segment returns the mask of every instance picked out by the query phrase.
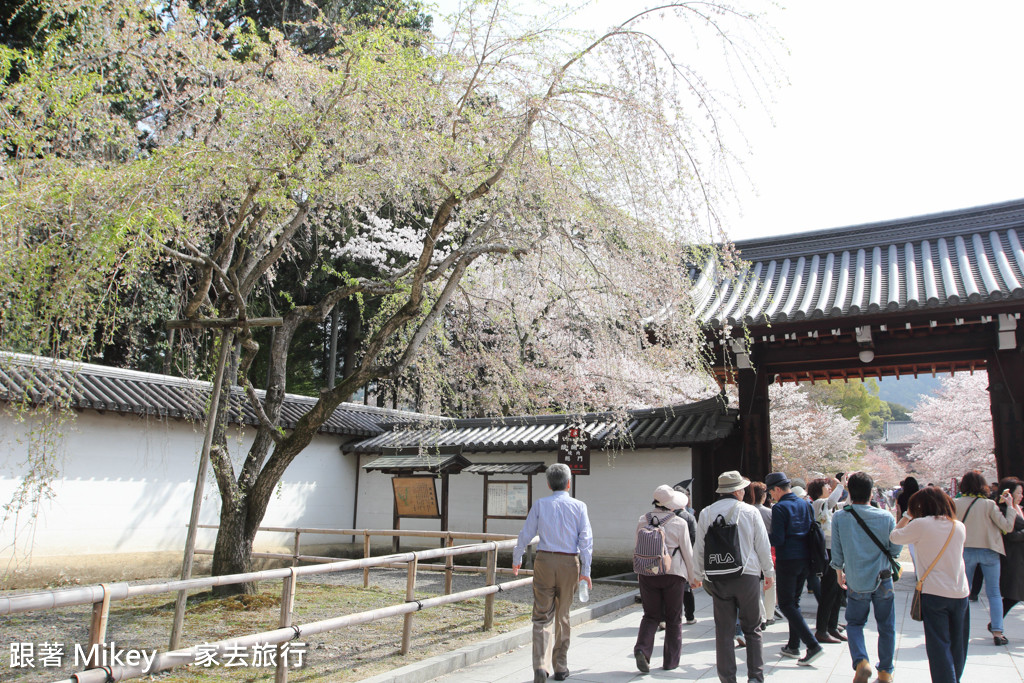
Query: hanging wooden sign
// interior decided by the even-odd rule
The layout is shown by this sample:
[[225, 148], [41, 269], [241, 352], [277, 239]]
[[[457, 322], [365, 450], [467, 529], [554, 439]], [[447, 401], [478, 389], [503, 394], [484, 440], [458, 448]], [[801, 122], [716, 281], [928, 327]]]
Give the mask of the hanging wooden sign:
[[558, 434], [558, 462], [567, 465], [573, 474], [590, 475], [590, 433], [578, 427], [569, 427]]
[[392, 478], [395, 500], [398, 516], [403, 517], [438, 518], [440, 517], [435, 485], [435, 476], [415, 476], [401, 477], [397, 476]]

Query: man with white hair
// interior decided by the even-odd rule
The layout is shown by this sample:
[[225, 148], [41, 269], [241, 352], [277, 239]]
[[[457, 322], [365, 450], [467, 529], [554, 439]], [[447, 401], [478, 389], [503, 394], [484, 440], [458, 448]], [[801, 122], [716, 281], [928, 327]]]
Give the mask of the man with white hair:
[[555, 680], [564, 680], [569, 677], [567, 655], [570, 639], [569, 611], [578, 583], [581, 579], [592, 589], [591, 566], [593, 536], [586, 504], [569, 496], [571, 473], [567, 465], [557, 462], [546, 469], [547, 484], [553, 493], [535, 502], [529, 512], [513, 552], [513, 574], [518, 575], [526, 548], [534, 536], [540, 536], [534, 564], [533, 650], [534, 683], [544, 683], [551, 671]]

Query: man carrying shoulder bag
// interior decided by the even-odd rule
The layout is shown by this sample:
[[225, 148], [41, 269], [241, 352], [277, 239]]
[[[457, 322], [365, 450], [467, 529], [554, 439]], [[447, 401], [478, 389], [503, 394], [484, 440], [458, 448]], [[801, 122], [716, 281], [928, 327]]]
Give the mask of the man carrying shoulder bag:
[[852, 504], [838, 511], [832, 518], [832, 566], [837, 570], [839, 586], [847, 590], [848, 603], [846, 611], [848, 644], [855, 672], [854, 683], [867, 683], [872, 673], [866, 649], [864, 629], [869, 613], [873, 607], [878, 636], [878, 682], [890, 683], [893, 679], [895, 644], [895, 619], [893, 581], [894, 559], [902, 551], [902, 546], [890, 542], [889, 537], [895, 525], [892, 514], [869, 505], [874, 482], [868, 473], [858, 472], [850, 475], [847, 486]]

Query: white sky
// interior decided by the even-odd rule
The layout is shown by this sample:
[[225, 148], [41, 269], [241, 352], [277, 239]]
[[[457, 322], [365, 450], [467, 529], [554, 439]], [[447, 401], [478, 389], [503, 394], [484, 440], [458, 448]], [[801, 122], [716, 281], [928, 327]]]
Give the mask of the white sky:
[[[886, 220], [1024, 198], [1024, 0], [860, 0], [851, 3], [832, 0], [790, 0], [769, 15], [790, 53], [781, 60], [782, 74], [790, 83], [776, 92], [771, 111], [775, 126], [757, 105], [743, 112], [742, 127], [752, 149], [743, 166], [756, 191], [737, 173], [739, 204], [727, 208], [724, 215], [729, 236], [739, 239]], [[622, 0], [601, 0], [594, 27], [604, 27], [635, 12], [640, 5]], [[441, 0], [441, 11], [454, 7], [458, 0]]]

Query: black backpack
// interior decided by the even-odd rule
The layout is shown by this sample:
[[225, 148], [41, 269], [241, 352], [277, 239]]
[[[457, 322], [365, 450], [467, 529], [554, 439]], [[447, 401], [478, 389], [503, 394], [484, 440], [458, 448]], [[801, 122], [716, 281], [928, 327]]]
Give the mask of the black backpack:
[[823, 575], [830, 563], [828, 557], [825, 538], [820, 524], [816, 520], [811, 523], [807, 536], [810, 561], [810, 572], [816, 575]]
[[744, 566], [739, 546], [738, 528], [735, 522], [735, 518], [738, 513], [739, 503], [735, 507], [732, 521], [727, 521], [720, 513], [707, 529], [704, 540], [704, 572], [708, 580], [713, 580], [737, 577], [742, 574]]

